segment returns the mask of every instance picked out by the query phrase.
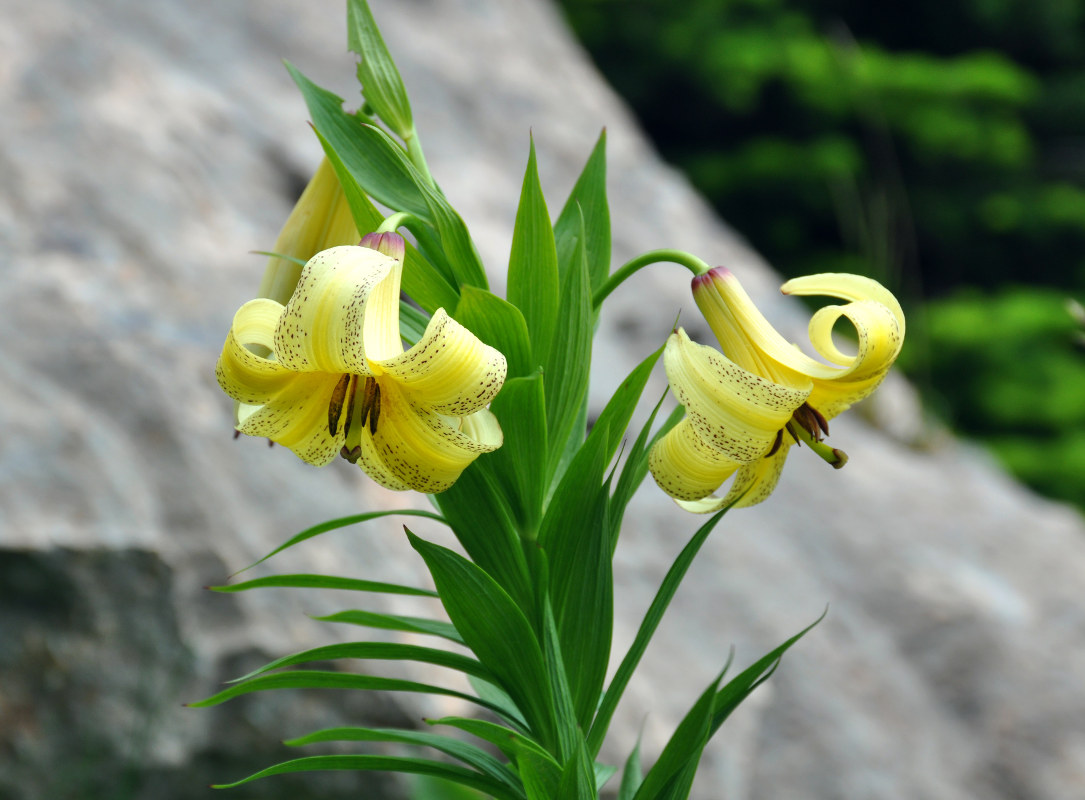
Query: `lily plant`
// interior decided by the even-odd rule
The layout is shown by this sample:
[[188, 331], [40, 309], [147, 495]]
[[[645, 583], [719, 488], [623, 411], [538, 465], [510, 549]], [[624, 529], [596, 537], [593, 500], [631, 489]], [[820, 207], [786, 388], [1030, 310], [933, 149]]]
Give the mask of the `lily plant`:
[[[287, 772], [330, 770], [392, 771], [436, 777], [498, 800], [594, 800], [613, 778], [619, 800], [675, 800], [688, 797], [703, 749], [734, 709], [769, 676], [805, 629], [730, 678], [726, 666], [703, 690], [647, 770], [636, 748], [619, 764], [600, 763], [600, 753], [622, 695], [683, 577], [710, 533], [729, 509], [761, 502], [773, 492], [791, 446], [804, 446], [839, 469], [847, 456], [825, 443], [830, 420], [870, 394], [891, 368], [904, 340], [905, 319], [893, 294], [869, 278], [835, 273], [790, 280], [783, 292], [837, 298], [810, 319], [811, 357], [783, 338], [754, 305], [732, 273], [677, 250], [651, 251], [612, 271], [604, 135], [600, 138], [555, 222], [548, 212], [531, 146], [513, 233], [505, 298], [494, 294], [467, 227], [430, 175], [402, 80], [364, 0], [348, 1], [348, 47], [359, 55], [363, 105], [355, 112], [288, 64], [305, 100], [325, 156], [271, 251], [259, 296], [239, 307], [215, 370], [220, 386], [235, 403], [236, 431], [274, 441], [316, 467], [344, 459], [386, 489], [426, 493], [435, 510], [365, 511], [303, 530], [260, 561], [327, 531], [397, 515], [448, 526], [466, 555], [438, 545], [406, 527], [406, 535], [432, 577], [432, 587], [397, 585], [354, 576], [293, 574], [265, 577], [214, 588], [227, 593], [269, 587], [306, 587], [439, 598], [447, 618], [402, 617], [354, 608], [323, 618], [324, 622], [429, 637], [439, 646], [370, 640], [333, 644], [279, 658], [193, 706], [210, 706], [251, 692], [300, 688], [428, 693], [466, 699], [482, 714], [426, 720], [426, 731], [346, 726], [294, 735], [289, 746], [339, 743], [338, 750], [293, 758], [224, 787]], [[692, 293], [720, 347], [696, 343], [679, 327], [625, 378], [589, 427], [587, 391], [594, 333], [601, 304], [635, 271], [662, 262], [676, 262], [693, 272]], [[610, 673], [614, 603], [613, 561], [627, 505], [648, 474], [685, 511], [713, 514], [695, 530], [667, 573], [627, 652]], [[472, 692], [363, 671], [303, 668], [307, 663], [358, 660], [431, 664], [467, 676]], [[662, 399], [638, 432], [629, 430], [633, 412], [661, 356], [677, 407], [661, 420]], [[833, 341], [833, 327], [842, 317], [855, 328], [855, 354], [844, 354]], [[394, 743], [405, 752], [394, 757], [365, 751], [365, 742]]]

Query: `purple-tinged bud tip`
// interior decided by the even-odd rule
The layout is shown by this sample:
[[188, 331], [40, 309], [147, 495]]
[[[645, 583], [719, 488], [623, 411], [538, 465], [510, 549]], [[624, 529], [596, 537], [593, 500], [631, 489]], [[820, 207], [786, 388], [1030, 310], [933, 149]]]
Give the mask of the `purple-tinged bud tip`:
[[369, 233], [361, 239], [360, 246], [376, 250], [381, 253], [402, 262], [405, 256], [405, 244], [403, 239], [399, 234], [392, 232], [384, 233]]
[[716, 266], [704, 273], [696, 276], [692, 279], [691, 287], [695, 293], [700, 287], [707, 286], [718, 280], [724, 280], [733, 278], [733, 275], [728, 268], [721, 266]]

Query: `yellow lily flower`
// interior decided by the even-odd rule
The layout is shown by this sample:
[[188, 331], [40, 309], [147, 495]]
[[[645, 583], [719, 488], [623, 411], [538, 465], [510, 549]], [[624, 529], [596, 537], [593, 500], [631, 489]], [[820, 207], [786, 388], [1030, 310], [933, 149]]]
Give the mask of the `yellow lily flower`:
[[[826, 295], [848, 302], [819, 309], [810, 320], [809, 333], [814, 350], [830, 364], [812, 358], [784, 339], [761, 314], [731, 272], [720, 266], [692, 279], [694, 297], [724, 352], [694, 342], [679, 328], [667, 340], [663, 359], [671, 388], [687, 415], [652, 448], [649, 465], [657, 484], [689, 512], [711, 513], [737, 500], [736, 506], [748, 506], [764, 501], [775, 488], [791, 445], [802, 441], [837, 469], [847, 461], [845, 454], [822, 443], [830, 419], [873, 392], [895, 361], [903, 342], [905, 322], [900, 305], [889, 291], [871, 279], [847, 274], [820, 274], [787, 281], [780, 291], [794, 295]], [[858, 336], [855, 356], [842, 353], [832, 341], [832, 327], [841, 316], [850, 320]], [[722, 499], [712, 493], [733, 475], [732, 487]]]
[[286, 303], [296, 287], [302, 267], [291, 258], [305, 262], [318, 252], [338, 245], [357, 244], [361, 238], [354, 221], [343, 191], [330, 161], [325, 156], [292, 210], [279, 234], [272, 252], [276, 254], [270, 257], [257, 295]]
[[362, 240], [366, 246], [339, 246], [319, 252], [302, 268], [296, 290], [285, 306], [267, 297], [249, 301], [237, 311], [216, 369], [219, 384], [227, 394], [244, 405], [237, 431], [277, 442], [315, 466], [330, 463], [338, 453], [386, 488], [436, 493], [447, 489], [479, 454], [496, 449], [503, 441], [498, 421], [486, 407], [499, 391], [508, 372], [505, 358], [438, 308], [420, 341], [404, 353], [399, 331], [399, 303], [404, 241], [395, 234], [373, 234]]

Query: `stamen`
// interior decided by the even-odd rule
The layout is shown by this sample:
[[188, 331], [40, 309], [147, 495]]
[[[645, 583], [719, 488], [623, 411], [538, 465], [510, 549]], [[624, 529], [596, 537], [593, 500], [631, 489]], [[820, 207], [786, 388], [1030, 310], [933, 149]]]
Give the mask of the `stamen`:
[[343, 432], [344, 436], [348, 438], [354, 416], [355, 401], [357, 393], [358, 376], [351, 376], [348, 396], [346, 404], [346, 418]]
[[374, 379], [368, 379], [373, 381], [373, 395], [372, 402], [369, 413], [369, 427], [371, 435], [376, 434], [378, 420], [381, 408], [381, 396], [379, 386]]
[[329, 432], [331, 436], [336, 436], [339, 422], [344, 406], [344, 400], [346, 396], [352, 375], [348, 374], [344, 374], [333, 389], [330, 400], [328, 414]]
[[783, 438], [783, 428], [776, 432], [776, 437], [770, 449], [764, 457], [768, 458], [776, 454], [779, 450], [782, 444]]

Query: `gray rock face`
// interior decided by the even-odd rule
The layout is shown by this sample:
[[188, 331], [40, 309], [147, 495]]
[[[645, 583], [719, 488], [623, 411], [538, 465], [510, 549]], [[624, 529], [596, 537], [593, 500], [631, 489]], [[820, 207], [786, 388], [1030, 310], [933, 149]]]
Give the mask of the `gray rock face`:
[[[231, 441], [228, 405], [211, 372], [233, 311], [255, 290], [264, 264], [246, 251], [266, 249], [320, 155], [302, 103], [278, 60], [284, 58], [355, 103], [352, 60], [345, 52], [342, 10], [283, 0], [200, 4], [123, 0], [0, 0], [0, 186], [0, 618], [0, 799], [207, 797], [206, 785], [294, 755], [276, 742], [336, 720], [392, 725], [461, 709], [421, 699], [264, 693], [207, 712], [180, 707], [271, 657], [351, 635], [304, 616], [342, 608], [342, 597], [288, 590], [219, 597], [203, 591], [310, 524], [335, 516], [422, 501], [376, 488], [343, 463], [318, 471], [256, 440]], [[710, 744], [696, 790], [697, 798], [1068, 798], [1085, 796], [1085, 621], [1079, 595], [1085, 568], [1085, 525], [1074, 511], [1032, 497], [974, 451], [944, 436], [925, 438], [908, 387], [895, 380], [869, 410], [833, 422], [833, 439], [853, 460], [839, 473], [796, 451], [772, 500], [726, 519], [687, 578], [627, 698], [606, 755], [621, 757], [642, 727], [649, 760], [735, 645], [737, 665], [746, 665], [831, 607], [827, 616]], [[645, 249], [678, 246], [731, 267], [792, 339], [803, 338], [802, 311], [776, 292], [777, 278], [654, 153], [567, 34], [555, 9], [540, 0], [374, 0], [373, 7], [408, 83], [431, 167], [467, 221], [499, 290], [531, 130], [551, 207], [556, 212], [603, 125], [608, 129], [615, 264]], [[630, 281], [607, 304], [597, 345], [592, 397], [598, 407], [629, 368], [664, 339], [679, 307], [689, 332], [704, 341], [683, 270], [663, 265]], [[648, 483], [634, 502], [617, 556], [617, 654], [622, 652], [670, 561], [698, 524]], [[268, 563], [266, 572], [327, 572], [419, 584], [427, 579], [396, 521], [327, 534]], [[265, 781], [234, 794], [243, 797], [395, 797], [403, 787], [387, 778], [321, 775]], [[447, 534], [420, 523], [417, 531], [447, 544]]]

